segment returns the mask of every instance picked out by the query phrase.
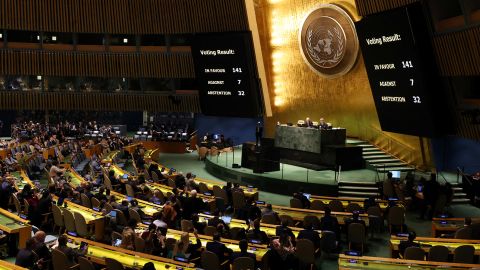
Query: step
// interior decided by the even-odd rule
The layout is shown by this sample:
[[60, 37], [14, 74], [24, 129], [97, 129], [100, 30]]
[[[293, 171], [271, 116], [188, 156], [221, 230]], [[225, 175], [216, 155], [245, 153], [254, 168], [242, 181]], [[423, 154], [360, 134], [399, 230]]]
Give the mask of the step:
[[377, 169], [380, 172], [397, 171], [414, 171], [414, 168], [403, 166], [401, 167], [384, 167], [386, 168], [381, 167]]
[[368, 144], [359, 144], [356, 146], [360, 146], [366, 148], [373, 148], [377, 149], [374, 145]]
[[398, 159], [397, 162], [383, 163], [372, 163], [368, 164], [374, 167], [395, 167], [404, 166], [408, 166], [406, 163], [402, 162], [398, 162]]
[[341, 181], [338, 183], [339, 187], [344, 186], [375, 186], [378, 185], [374, 182], [353, 182], [345, 181]]
[[452, 198], [452, 203], [459, 204], [469, 204], [470, 202], [470, 200], [466, 198], [454, 198], [453, 200]]
[[379, 154], [385, 154], [384, 152], [377, 150], [379, 149], [372, 148], [374, 149], [363, 149], [362, 153], [363, 155], [374, 154], [374, 153]]
[[363, 192], [345, 191], [339, 191], [339, 196], [346, 196], [359, 197], [364, 198], [375, 197], [379, 195], [379, 193], [377, 192]]
[[460, 192], [457, 193], [456, 191], [453, 195], [455, 197], [465, 197], [468, 195], [466, 193]]
[[364, 156], [364, 159], [368, 161], [373, 160], [381, 159], [392, 158], [390, 155], [384, 154], [382, 155], [374, 155]]
[[383, 155], [381, 154], [385, 155], [386, 154], [382, 151], [378, 150], [373, 150], [371, 151], [366, 151], [368, 152], [363, 151], [362, 154], [364, 157], [376, 155]]
[[398, 159], [390, 158], [386, 159], [379, 159], [369, 160], [368, 162], [369, 164], [386, 163], [395, 163], [399, 161]]
[[378, 187], [368, 187], [352, 186], [339, 186], [339, 190], [354, 190], [371, 191], [378, 191]]
[[[452, 188], [454, 192], [457, 191], [461, 191], [459, 192], [463, 191], [463, 188], [461, 187], [456, 186], [458, 187], [453, 187]], [[453, 184], [451, 185], [453, 186]]]

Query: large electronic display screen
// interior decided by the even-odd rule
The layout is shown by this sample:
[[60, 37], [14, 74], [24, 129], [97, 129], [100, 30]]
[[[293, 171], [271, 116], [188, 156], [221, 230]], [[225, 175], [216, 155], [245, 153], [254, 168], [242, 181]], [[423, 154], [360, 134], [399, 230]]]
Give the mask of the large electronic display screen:
[[[437, 72], [430, 42], [430, 37], [421, 4], [415, 4], [401, 8], [365, 17], [356, 24], [360, 44], [365, 63], [370, 84], [382, 130], [398, 133], [429, 137], [442, 133], [450, 128], [439, 123], [439, 115], [445, 115], [441, 110], [446, 98]], [[444, 125], [450, 125], [447, 121]]]
[[209, 33], [195, 34], [192, 49], [194, 63], [199, 90], [200, 100], [202, 112], [206, 115], [244, 117], [254, 117], [261, 116], [262, 106], [260, 106], [261, 96], [258, 75], [253, 49], [251, 32], [229, 32], [225, 33]]

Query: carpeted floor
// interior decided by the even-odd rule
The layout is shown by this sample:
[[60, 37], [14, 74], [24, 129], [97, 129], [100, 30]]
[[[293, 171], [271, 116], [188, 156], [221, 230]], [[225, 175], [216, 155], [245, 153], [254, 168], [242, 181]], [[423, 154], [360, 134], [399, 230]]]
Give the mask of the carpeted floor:
[[[194, 152], [186, 154], [161, 154], [158, 160], [159, 163], [165, 166], [174, 168], [184, 173], [191, 172], [200, 177], [215, 180], [221, 182], [225, 182], [208, 173], [204, 168], [204, 162], [197, 159], [197, 154]], [[390, 257], [389, 244], [389, 233], [385, 231], [368, 240], [367, 246], [368, 248], [365, 255], [383, 257]], [[407, 212], [406, 223], [408, 227], [416, 232], [418, 236], [424, 236], [429, 237], [431, 234], [431, 222], [427, 220], [422, 220], [418, 219], [419, 213], [415, 212]], [[342, 172], [342, 181], [363, 181], [374, 182], [377, 176], [375, 172], [367, 170], [356, 170], [358, 171]], [[449, 212], [453, 213], [455, 217], [480, 216], [480, 209], [469, 205], [455, 205], [450, 207]], [[277, 205], [288, 205], [290, 197], [266, 192], [260, 191], [260, 200], [264, 200]], [[338, 269], [338, 264], [336, 258], [328, 258], [322, 257], [317, 260], [316, 264], [318, 269]], [[455, 174], [449, 173], [441, 173], [439, 178], [451, 182], [457, 181]], [[318, 173], [318, 181], [333, 181], [332, 176], [329, 172]], [[231, 157], [220, 156], [217, 162], [227, 165], [233, 163]], [[348, 247], [342, 238], [342, 250], [346, 250]], [[236, 153], [235, 162], [240, 163], [240, 159]], [[287, 169], [298, 170], [297, 168], [289, 168]], [[297, 181], [304, 181], [304, 179], [300, 179]]]

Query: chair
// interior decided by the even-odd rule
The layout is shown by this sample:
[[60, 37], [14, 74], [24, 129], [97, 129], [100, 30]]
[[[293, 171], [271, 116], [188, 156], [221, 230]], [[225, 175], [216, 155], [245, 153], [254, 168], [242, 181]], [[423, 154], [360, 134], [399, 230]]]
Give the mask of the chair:
[[80, 270], [95, 270], [95, 268], [91, 261], [87, 259], [88, 258], [82, 256], [78, 256], [78, 261]]
[[76, 232], [75, 218], [74, 217], [73, 213], [67, 209], [63, 209], [62, 213], [63, 213], [64, 222], [66, 231], [75, 232]]
[[190, 232], [193, 228], [194, 230], [194, 228], [193, 224], [191, 220], [187, 220], [183, 219], [181, 221], [181, 230], [184, 232]]
[[142, 221], [140, 214], [134, 209], [130, 208], [127, 210], [129, 211], [129, 215], [131, 219], [135, 219], [138, 223], [141, 223]]
[[89, 234], [88, 227], [85, 219], [83, 215], [77, 212], [74, 212], [75, 225], [76, 229], [78, 235], [85, 238], [88, 238]]
[[208, 236], [213, 236], [217, 231], [216, 227], [212, 226], [206, 226], [204, 230], [204, 234]]
[[296, 242], [296, 247], [295, 254], [301, 263], [306, 265], [310, 265], [310, 269], [313, 269], [315, 262], [315, 248], [313, 242], [307, 239], [298, 239]]
[[321, 251], [325, 252], [328, 256], [329, 255], [334, 251], [337, 249], [337, 242], [336, 235], [334, 232], [330, 231], [322, 231], [322, 235], [320, 245]]
[[206, 157], [209, 151], [210, 150], [206, 147], [200, 147], [198, 150], [198, 159], [201, 160], [205, 160]]
[[474, 223], [470, 225], [470, 227], [472, 230], [472, 238], [470, 239], [475, 240], [480, 240], [480, 223]]
[[199, 188], [199, 192], [203, 194], [207, 192], [210, 192], [210, 190], [209, 190], [207, 185], [203, 182], [199, 182], [198, 186]]
[[463, 239], [467, 240], [472, 239], [472, 229], [469, 227], [463, 227], [455, 232], [455, 234], [454, 238], [457, 239]]
[[52, 249], [52, 257], [53, 269], [56, 270], [74, 269], [78, 267], [78, 265], [71, 265], [68, 260], [67, 256], [62, 252], [56, 249]]
[[123, 237], [122, 234], [119, 233], [115, 231], [113, 231], [111, 235], [111, 239], [113, 243], [114, 242], [118, 239], [120, 239], [120, 241]]
[[142, 254], [145, 250], [145, 246], [146, 244], [144, 239], [140, 237], [136, 236], [135, 237], [135, 251], [140, 252], [142, 252]]
[[301, 200], [300, 200], [296, 198], [291, 198], [290, 201], [290, 207], [293, 208], [298, 208], [302, 209], [303, 208], [303, 204], [302, 204]]
[[252, 258], [248, 257], [239, 257], [234, 260], [232, 266], [232, 270], [250, 270], [255, 269], [255, 262]]
[[279, 224], [279, 222], [276, 217], [275, 215], [269, 214], [267, 215], [263, 215], [262, 219], [261, 220], [262, 223], [277, 225]]
[[434, 246], [429, 249], [428, 257], [427, 259], [428, 261], [443, 262], [448, 262], [449, 250], [447, 247], [443, 246]]
[[11, 198], [12, 198], [14, 203], [17, 214], [18, 215], [22, 213], [23, 213], [22, 208], [20, 202], [18, 198], [15, 194], [12, 194]]
[[165, 241], [165, 247], [167, 251], [167, 252], [173, 250], [175, 245], [177, 241], [175, 238], [166, 238]]
[[88, 196], [82, 193], [81, 192], [80, 196], [83, 207], [84, 206], [88, 208], [92, 208], [92, 205], [90, 200]]
[[114, 259], [106, 257], [105, 259], [106, 267], [107, 270], [123, 270], [125, 269], [121, 263]]
[[279, 215], [279, 218], [282, 222], [285, 218], [288, 222], [288, 226], [295, 226], [296, 224], [296, 223], [291, 216], [287, 215]]
[[92, 196], [91, 201], [92, 208], [99, 208], [101, 204], [101, 203], [97, 198], [93, 197]]
[[172, 188], [176, 188], [176, 185], [174, 180], [170, 178], [168, 178], [168, 186]]
[[116, 213], [116, 221], [118, 225], [125, 226], [127, 225], [127, 221], [125, 216], [123, 212], [121, 210], [115, 209], [114, 210]]
[[418, 260], [423, 261], [425, 257], [425, 252], [422, 248], [418, 247], [409, 247], [405, 250], [404, 255], [404, 259], [409, 260]]
[[349, 203], [346, 208], [346, 212], [352, 213], [356, 211], [361, 211], [364, 209], [357, 203]]
[[226, 209], [226, 207], [225, 200], [221, 197], [215, 197], [215, 206], [218, 211], [222, 213], [224, 213]]
[[229, 202], [230, 204], [228, 196], [225, 190], [219, 186], [218, 185], [214, 185], [213, 188], [213, 195], [216, 197], [220, 197], [224, 199], [225, 204], [227, 204], [228, 206]]
[[133, 198], [135, 198], [135, 193], [132, 186], [129, 184], [127, 184], [125, 185], [126, 191], [127, 196], [129, 196]]
[[53, 204], [52, 207], [53, 216], [54, 222], [54, 226], [53, 231], [55, 231], [55, 227], [59, 227], [59, 234], [61, 234], [63, 228], [65, 227], [64, 218], [61, 210], [57, 205]]
[[220, 152], [217, 147], [213, 146], [212, 148], [211, 146], [210, 153], [210, 154], [212, 157], [217, 156], [221, 153]]
[[464, 245], [457, 247], [454, 251], [453, 263], [459, 263], [472, 264], [474, 261], [474, 257], [475, 249], [473, 246], [469, 245]]
[[344, 212], [344, 210], [342, 202], [338, 200], [333, 200], [329, 202], [329, 208], [330, 208], [332, 212]]
[[388, 179], [387, 181], [383, 181], [383, 194], [384, 198], [388, 198], [395, 197], [395, 193], [394, 188], [392, 184]]
[[152, 171], [151, 174], [152, 179], [154, 182], [158, 182], [160, 179], [159, 175], [154, 171]]
[[349, 249], [351, 249], [351, 244], [361, 244], [361, 251], [363, 255], [363, 253], [364, 245], [366, 240], [365, 233], [365, 228], [363, 224], [357, 223], [353, 223], [348, 226], [348, 231]]
[[109, 213], [114, 210], [112, 206], [108, 203], [106, 203], [104, 204], [104, 208], [107, 214], [108, 213]]
[[383, 214], [381, 208], [378, 206], [371, 206], [367, 209], [367, 213], [369, 220], [369, 228], [373, 236], [374, 231], [375, 232], [379, 232], [383, 231], [384, 225]]
[[229, 232], [230, 236], [230, 239], [237, 240], [241, 240], [245, 233], [245, 229], [241, 227], [231, 227]]
[[243, 192], [233, 192], [232, 196], [233, 204], [234, 211], [244, 208], [246, 203], [245, 200], [245, 196]]
[[319, 210], [323, 211], [324, 210], [326, 206], [323, 202], [324, 201], [318, 200], [313, 200], [311, 203], [310, 209], [315, 210]]
[[306, 215], [303, 220], [304, 224], [310, 224], [314, 229], [318, 229], [320, 226], [320, 221], [317, 216], [313, 215]]
[[201, 260], [202, 268], [206, 270], [218, 270], [223, 268], [228, 262], [229, 261], [226, 261], [221, 264], [220, 265], [220, 261], [218, 257], [215, 253], [208, 251], [205, 250], [201, 255]]
[[403, 226], [405, 219], [405, 210], [403, 207], [397, 206], [393, 206], [395, 207], [390, 208], [388, 214], [388, 223], [390, 235], [392, 232], [392, 226], [400, 226], [400, 232], [403, 232]]

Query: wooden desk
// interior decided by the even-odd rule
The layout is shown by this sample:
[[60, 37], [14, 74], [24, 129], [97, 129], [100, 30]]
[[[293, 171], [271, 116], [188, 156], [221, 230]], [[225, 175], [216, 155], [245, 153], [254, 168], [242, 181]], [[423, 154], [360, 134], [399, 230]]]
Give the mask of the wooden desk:
[[[249, 243], [248, 252], [256, 255], [257, 261], [261, 261], [263, 257], [268, 250], [268, 246], [266, 245], [253, 244]], [[239, 241], [228, 239], [222, 238], [220, 242], [224, 243], [226, 247], [231, 249], [235, 252], [240, 250], [238, 245]], [[168, 229], [166, 238], [173, 238], [179, 240], [183, 232], [171, 229]], [[208, 236], [204, 235], [198, 235], [201, 242], [203, 248], [206, 248], [206, 243], [212, 241], [213, 237]], [[194, 244], [196, 240], [193, 233], [190, 233], [190, 239]]]
[[105, 258], [111, 258], [115, 259], [125, 266], [129, 268], [139, 269], [148, 262], [152, 262], [156, 269], [177, 269], [177, 267], [181, 267], [186, 270], [195, 270], [194, 264], [190, 263], [183, 263], [161, 257], [154, 256], [149, 254], [132, 251], [121, 248], [115, 247], [101, 243], [92, 241], [86, 239], [69, 236], [68, 237], [72, 242], [67, 245], [73, 248], [78, 248], [81, 242], [87, 243], [88, 247], [86, 255], [91, 261], [101, 265], [105, 265]]
[[[329, 202], [333, 200], [337, 200], [341, 201], [344, 208], [346, 208], [348, 204], [352, 203], [356, 203], [363, 208], [364, 206], [364, 201], [363, 199], [347, 197], [335, 197], [323, 196], [311, 195], [310, 197], [310, 201], [312, 202], [316, 200], [321, 200], [324, 204], [328, 205]], [[376, 200], [376, 201], [382, 210], [385, 210], [388, 206], [388, 202], [384, 200]]]
[[[307, 209], [293, 208], [275, 205], [272, 205], [272, 209], [280, 215], [287, 215], [291, 216], [294, 220], [299, 221], [303, 221], [305, 216], [310, 215], [317, 216], [319, 219], [324, 216], [324, 211]], [[337, 217], [339, 225], [345, 225], [345, 218], [350, 218], [354, 215], [352, 213], [344, 212], [332, 212], [331, 215]], [[365, 223], [368, 228], [369, 225], [369, 219], [367, 214], [360, 214], [359, 216]]]
[[[163, 207], [143, 200], [137, 199], [136, 199], [138, 203], [139, 206], [146, 215], [153, 216], [154, 213], [160, 212]], [[70, 185], [74, 188], [79, 186], [82, 182], [86, 182], [86, 180], [74, 170], [70, 170], [66, 172], [66, 175], [71, 176], [71, 180]], [[116, 201], [120, 203], [124, 200], [127, 200], [127, 196], [123, 194], [113, 191], [111, 191], [111, 195], [114, 195], [117, 200]], [[95, 194], [95, 191], [91, 191], [94, 192]]]
[[[428, 254], [430, 247], [438, 245], [442, 245], [446, 247], [453, 253], [456, 248], [463, 245], [472, 245], [475, 249], [475, 255], [480, 255], [480, 240], [465, 240], [461, 239], [441, 238], [417, 237], [414, 241], [420, 244], [422, 249]], [[398, 246], [401, 241], [407, 240], [407, 237], [391, 236], [390, 245], [391, 257], [394, 258], [398, 257], [398, 253], [399, 251]]]
[[0, 208], [0, 229], [5, 232], [9, 234], [19, 234], [18, 245], [19, 248], [25, 248], [26, 242], [31, 236], [32, 227], [28, 223], [30, 222], [27, 220], [25, 220], [14, 214], [7, 211], [7, 210]]
[[[433, 218], [432, 221], [432, 229], [431, 231], [432, 237], [437, 237], [441, 235], [442, 234], [453, 234], [459, 229], [463, 227], [464, 227], [464, 223], [465, 219], [463, 218]], [[472, 223], [480, 223], [480, 218], [472, 218]]]
[[339, 270], [356, 270], [360, 269], [369, 270], [403, 270], [401, 269], [410, 270], [427, 270], [443, 268], [447, 268], [452, 270], [465, 269], [469, 269], [474, 268], [479, 266], [476, 264], [465, 264], [441, 262], [424, 261], [396, 259], [379, 257], [362, 256], [362, 257], [349, 256], [341, 254], [340, 253], [338, 262]]
[[0, 260], [0, 270], [29, 270], [26, 268], [24, 268], [8, 262], [6, 261]]
[[[265, 224], [267, 223], [261, 223], [261, 228], [260, 226], [261, 231], [265, 232], [269, 237], [276, 236], [276, 227], [280, 225]], [[232, 218], [230, 223], [229, 226], [231, 228], [242, 228], [247, 229], [248, 227], [244, 220], [234, 219]], [[205, 214], [200, 212], [199, 217], [199, 222], [207, 222], [209, 218], [210, 219], [214, 217], [215, 216]], [[289, 226], [296, 238], [297, 236], [298, 238], [298, 233], [303, 229], [301, 228], [295, 227], [291, 227]], [[250, 229], [254, 229], [251, 226]], [[320, 235], [321, 237], [321, 233], [319, 230]]]
[[[59, 206], [60, 210], [66, 209], [74, 213], [78, 213], [82, 215], [85, 219], [86, 223], [89, 225], [93, 225], [94, 229], [95, 239], [104, 239], [105, 222], [105, 218], [101, 212], [97, 212], [92, 209], [90, 209], [81, 205], [76, 204], [70, 201], [66, 201], [68, 207]], [[56, 202], [58, 201], [58, 197], [53, 195], [52, 200]]]

